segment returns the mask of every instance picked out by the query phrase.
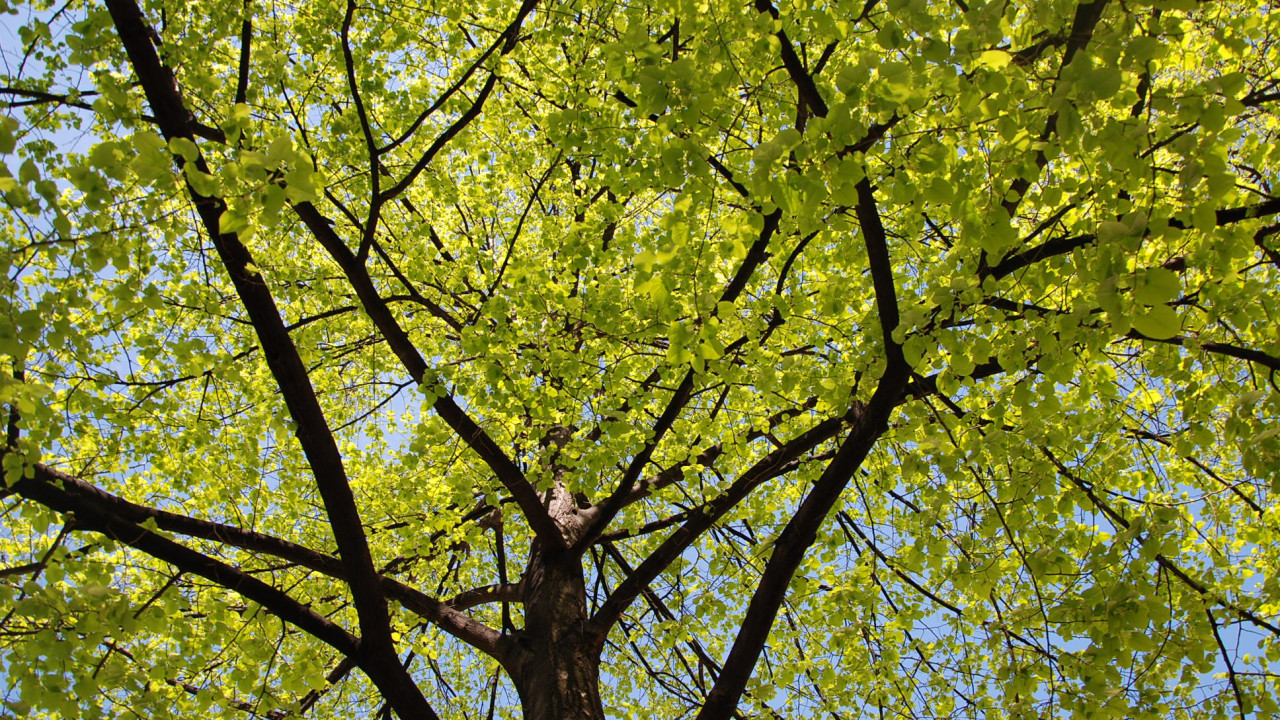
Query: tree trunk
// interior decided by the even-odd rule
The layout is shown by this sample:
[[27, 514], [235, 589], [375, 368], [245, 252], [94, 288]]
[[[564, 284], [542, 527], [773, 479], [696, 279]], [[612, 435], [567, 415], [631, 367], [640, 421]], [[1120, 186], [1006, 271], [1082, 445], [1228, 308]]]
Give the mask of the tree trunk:
[[525, 578], [525, 627], [515, 638], [519, 648], [509, 669], [521, 701], [525, 720], [603, 720], [604, 714], [599, 691], [599, 667], [600, 645], [584, 631], [587, 617], [585, 588], [580, 555], [566, 551], [549, 551], [535, 547]]
[[[515, 647], [507, 662], [507, 669], [520, 696], [525, 720], [603, 720], [604, 714], [599, 691], [599, 660], [603, 639], [587, 635], [588, 617], [581, 551], [549, 547], [541, 541], [534, 541], [522, 582], [524, 628], [513, 635]], [[549, 429], [541, 442], [547, 453], [543, 461], [554, 481], [543, 497], [547, 512], [563, 535], [566, 546], [573, 546], [585, 528], [576, 502], [563, 480], [566, 469], [557, 462], [559, 451], [574, 433], [572, 428], [557, 426]]]

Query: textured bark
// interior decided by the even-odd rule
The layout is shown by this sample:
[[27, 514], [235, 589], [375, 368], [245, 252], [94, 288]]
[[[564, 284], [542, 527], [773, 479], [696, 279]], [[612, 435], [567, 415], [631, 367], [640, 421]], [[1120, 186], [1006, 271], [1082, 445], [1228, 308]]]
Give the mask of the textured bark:
[[542, 495], [546, 511], [561, 531], [565, 543], [553, 548], [539, 539], [533, 545], [522, 583], [525, 627], [515, 635], [516, 649], [510, 655], [507, 667], [521, 699], [525, 720], [603, 720], [604, 714], [599, 689], [600, 634], [590, 631], [581, 551], [574, 548], [588, 528], [575, 499], [563, 481], [566, 470], [556, 461], [559, 451], [573, 434], [573, 428], [553, 427], [542, 441], [545, 453], [544, 468], [550, 474], [551, 488]]
[[515, 640], [519, 649], [508, 669], [521, 699], [525, 720], [596, 720], [605, 718], [599, 691], [599, 645], [587, 629], [586, 595], [580, 555], [566, 550], [545, 550], [538, 548], [534, 553], [525, 576], [525, 609], [526, 625]]

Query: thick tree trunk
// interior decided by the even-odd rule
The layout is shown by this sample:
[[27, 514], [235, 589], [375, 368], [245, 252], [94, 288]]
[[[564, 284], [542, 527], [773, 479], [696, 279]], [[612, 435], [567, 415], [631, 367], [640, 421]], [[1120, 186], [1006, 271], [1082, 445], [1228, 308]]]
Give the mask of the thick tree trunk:
[[[604, 714], [599, 689], [599, 663], [602, 639], [587, 633], [588, 614], [581, 552], [563, 548], [553, 548], [535, 540], [522, 582], [524, 627], [512, 637], [516, 646], [505, 664], [521, 699], [525, 720], [603, 720]], [[584, 528], [576, 502], [563, 480], [566, 469], [557, 462], [558, 451], [572, 437], [572, 428], [558, 426], [550, 429], [542, 441], [549, 454], [543, 462], [554, 478], [552, 486], [542, 495], [546, 509], [570, 548], [579, 539]]]
[[535, 549], [525, 577], [525, 627], [515, 639], [520, 648], [509, 670], [521, 700], [525, 720], [603, 720], [604, 714], [599, 691], [599, 644], [585, 633], [587, 616], [584, 585], [580, 555], [566, 551], [551, 552]]

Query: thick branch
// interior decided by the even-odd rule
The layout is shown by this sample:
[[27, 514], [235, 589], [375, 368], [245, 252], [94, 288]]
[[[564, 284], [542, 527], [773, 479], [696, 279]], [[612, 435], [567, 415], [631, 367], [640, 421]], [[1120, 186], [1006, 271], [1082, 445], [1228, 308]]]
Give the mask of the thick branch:
[[[1054, 85], [1055, 89], [1063, 71], [1072, 61], [1076, 55], [1084, 49], [1092, 38], [1096, 27], [1109, 0], [1095, 0], [1077, 6], [1067, 38], [1067, 43]], [[1011, 184], [1010, 191], [1015, 197], [1004, 202], [1003, 207], [1011, 218], [1015, 214], [1027, 190], [1031, 186], [1032, 179], [1027, 177], [1018, 177]], [[1046, 141], [1056, 133], [1059, 114], [1056, 110], [1048, 116], [1039, 137], [1040, 141]], [[1039, 149], [1036, 153], [1035, 162], [1037, 169], [1043, 169], [1047, 165], [1048, 159], [1043, 149]]]
[[[294, 205], [294, 210], [314, 236], [340, 267], [357, 295], [366, 313], [414, 381], [421, 384], [428, 375], [428, 365], [406, 332], [400, 325], [375, 287], [367, 269], [350, 250], [328, 222], [312, 204], [304, 202]], [[556, 548], [564, 545], [563, 536], [520, 469], [485, 431], [449, 396], [445, 395], [435, 401], [433, 408], [458, 436], [484, 461], [515, 500], [538, 537]]]
[[833, 458], [779, 536], [761, 578], [758, 590], [752, 595], [746, 614], [720, 674], [698, 716], [698, 720], [728, 719], [734, 712], [763, 649], [790, 582], [808, 550], [816, 540], [818, 531], [850, 480], [878, 439], [888, 427], [888, 418], [900, 399], [909, 375], [906, 364], [891, 362], [867, 406], [855, 406], [853, 428]]
[[479, 605], [497, 602], [522, 602], [523, 586], [519, 583], [508, 583], [506, 584], [496, 584], [473, 588], [459, 593], [448, 601], [449, 606], [456, 610], [465, 610]]
[[[36, 466], [61, 484], [62, 491], [77, 502], [139, 525], [152, 519], [158, 529], [223, 544], [232, 547], [273, 556], [340, 580], [347, 580], [346, 568], [338, 558], [274, 536], [229, 525], [195, 518], [134, 503], [74, 477], [43, 466]], [[498, 659], [498, 635], [493, 629], [466, 616], [455, 608], [387, 576], [380, 576], [380, 583], [386, 595], [453, 636]]]
[[[986, 269], [978, 274], [983, 278], [990, 277], [1000, 279], [1045, 259], [1069, 253], [1076, 249], [1090, 245], [1098, 239], [1093, 233], [1074, 236], [1052, 238], [1036, 246], [1008, 256], [996, 265]], [[1251, 205], [1232, 208], [1219, 209], [1215, 211], [1216, 226], [1220, 227], [1248, 220], [1280, 214], [1280, 197]], [[1186, 230], [1185, 224], [1175, 218], [1169, 220], [1169, 226]]]
[[185, 573], [197, 575], [260, 604], [275, 616], [293, 625], [349, 656], [359, 656], [359, 641], [344, 629], [305, 607], [283, 592], [222, 562], [183, 546], [97, 505], [84, 496], [64, 489], [66, 485], [80, 482], [71, 477], [40, 465], [32, 467], [33, 477], [21, 479], [10, 490], [22, 497], [73, 517], [74, 527], [94, 531], [172, 565]]
[[[1280, 198], [1271, 198], [1260, 203], [1235, 208], [1221, 209], [1215, 211], [1215, 218], [1218, 227], [1246, 220], [1270, 216], [1280, 213]], [[1170, 225], [1175, 226], [1182, 225], [1171, 220]]]
[[[1197, 347], [1207, 352], [1237, 358], [1263, 366], [1273, 370], [1280, 370], [1280, 357], [1273, 356], [1261, 351], [1218, 342], [1200, 342]], [[1130, 339], [1167, 344], [1183, 347], [1189, 339], [1184, 337], [1178, 336], [1162, 339], [1149, 337], [1135, 330], [1131, 330], [1126, 337]]]
[[690, 511], [688, 519], [642, 562], [608, 597], [590, 622], [593, 631], [602, 643], [609, 629], [646, 586], [656, 578], [700, 536], [743, 500], [761, 483], [789, 472], [803, 464], [805, 454], [820, 444], [834, 437], [845, 424], [847, 417], [837, 417], [823, 420], [758, 461], [740, 476], [720, 495], [703, 506]]
[[[219, 223], [227, 205], [221, 198], [204, 196], [189, 185], [188, 192], [263, 346], [265, 358], [298, 429], [296, 433], [317, 483], [347, 573], [362, 632], [362, 666], [402, 716], [434, 717], [434, 713], [400, 664], [392, 643], [388, 611], [355, 502], [343, 468], [342, 459], [301, 359], [284, 324], [271, 293], [256, 270], [251, 254], [235, 234], [220, 232]], [[161, 62], [151, 39], [153, 35], [134, 0], [108, 0], [107, 5], [119, 36], [153, 110], [162, 134], [168, 139], [194, 139], [190, 116], [172, 73]], [[210, 173], [202, 156], [191, 161], [199, 172]]]
[[1051, 238], [1037, 246], [1009, 256], [996, 265], [979, 273], [980, 277], [1003, 278], [1019, 270], [1051, 257], [1067, 254], [1078, 248], [1091, 244], [1097, 240], [1096, 234], [1085, 234], [1076, 236]]
[[241, 27], [240, 44], [240, 51], [238, 64], [237, 81], [234, 103], [242, 104], [247, 102], [247, 95], [250, 76], [251, 62], [252, 25], [251, 16], [251, 0], [245, 0], [243, 7], [244, 17]]
[[378, 198], [380, 191], [380, 179], [378, 153], [370, 118], [359, 89], [359, 84], [356, 74], [356, 64], [351, 46], [350, 35], [356, 9], [355, 0], [348, 0], [340, 34], [348, 91], [355, 107], [358, 121], [363, 136], [369, 163], [369, 177], [371, 200], [367, 217], [363, 226], [364, 234], [360, 244], [358, 255], [363, 261], [374, 239], [380, 218], [381, 203]]
[[901, 344], [893, 339], [893, 332], [899, 324], [899, 314], [891, 261], [887, 247], [887, 236], [881, 220], [870, 181], [864, 177], [856, 186], [858, 200], [856, 211], [867, 252], [883, 339], [886, 349], [886, 360], [890, 368], [905, 373], [907, 368]]
[[[812, 77], [796, 53], [793, 45], [784, 30], [780, 29], [774, 34], [780, 45], [780, 52], [784, 67], [792, 81], [796, 85], [801, 101], [808, 106], [815, 116], [824, 117], [828, 114], [828, 107], [821, 95]], [[755, 9], [761, 13], [769, 13], [775, 20], [779, 17], [779, 13], [769, 0], [755, 0]]]
[[[939, 394], [937, 383], [939, 374], [935, 374], [922, 378], [918, 377], [904, 387], [904, 397], [915, 398], [921, 398]], [[1005, 369], [993, 358], [983, 363], [976, 365], [973, 371], [965, 377], [972, 380], [980, 380], [1003, 373]]]

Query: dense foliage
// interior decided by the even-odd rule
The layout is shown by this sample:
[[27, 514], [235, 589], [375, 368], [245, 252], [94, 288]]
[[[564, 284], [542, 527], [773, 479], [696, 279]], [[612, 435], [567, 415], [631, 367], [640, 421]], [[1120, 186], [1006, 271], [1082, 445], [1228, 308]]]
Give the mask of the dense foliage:
[[4, 19], [0, 112], [0, 400], [8, 417], [0, 498], [0, 716], [43, 717], [685, 718], [1263, 718], [1280, 712], [1280, 223], [1280, 16], [1257, 0], [882, 0], [729, 4], [699, 0], [143, 1], [0, 3]]

